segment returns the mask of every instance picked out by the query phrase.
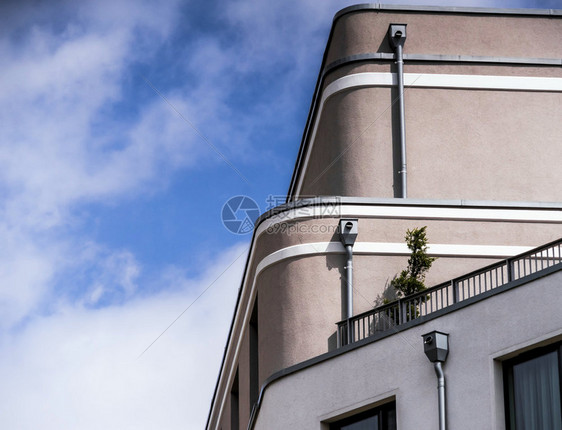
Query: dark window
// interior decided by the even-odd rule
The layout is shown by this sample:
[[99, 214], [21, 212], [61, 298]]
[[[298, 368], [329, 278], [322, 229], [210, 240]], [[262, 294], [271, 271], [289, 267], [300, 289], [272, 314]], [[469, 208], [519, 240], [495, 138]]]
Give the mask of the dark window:
[[258, 319], [257, 296], [256, 301], [250, 320], [249, 329], [249, 339], [250, 381], [250, 409], [257, 402], [259, 393], [259, 361], [258, 338]]
[[238, 369], [237, 369], [234, 381], [231, 390], [231, 430], [239, 430], [239, 382]]
[[504, 363], [504, 376], [506, 407], [506, 425], [508, 430], [562, 430], [562, 409], [561, 405], [562, 369], [561, 363], [562, 357], [562, 343], [539, 349], [521, 355]]
[[377, 408], [369, 410], [353, 416], [330, 424], [330, 430], [396, 430], [396, 421], [395, 402], [392, 402]]

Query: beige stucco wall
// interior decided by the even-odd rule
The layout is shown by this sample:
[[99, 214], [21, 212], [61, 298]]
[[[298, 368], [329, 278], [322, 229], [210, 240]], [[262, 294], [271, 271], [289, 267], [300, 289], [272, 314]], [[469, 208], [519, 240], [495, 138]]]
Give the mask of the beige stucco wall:
[[512, 57], [529, 58], [562, 58], [562, 47], [559, 41], [562, 36], [559, 17], [497, 16], [491, 15], [412, 13], [399, 13], [386, 11], [364, 10], [344, 15], [336, 21], [331, 44], [328, 48], [326, 64], [347, 56], [371, 52], [392, 52], [386, 37], [389, 23], [407, 24], [407, 39], [403, 53], [424, 54], [462, 55]]
[[255, 429], [287, 429], [320, 430], [322, 422], [392, 396], [396, 397], [398, 429], [429, 429], [438, 427], [436, 378], [432, 365], [424, 355], [421, 335], [434, 330], [450, 333], [450, 354], [444, 367], [447, 387], [447, 409], [449, 426], [458, 430], [486, 429], [503, 430], [503, 398], [501, 376], [501, 358], [543, 342], [552, 342], [562, 337], [562, 315], [559, 311], [559, 301], [550, 299], [558, 296], [562, 277], [562, 271], [485, 300], [311, 367], [276, 381], [267, 388], [256, 424]]
[[[415, 198], [535, 201], [562, 201], [562, 189], [554, 185], [562, 182], [562, 169], [558, 168], [562, 155], [560, 140], [562, 133], [562, 92], [539, 92], [451, 89], [410, 88], [405, 91], [406, 121], [406, 151], [408, 178], [408, 197]], [[393, 120], [392, 107], [393, 95], [390, 88], [352, 88], [329, 98], [323, 109], [300, 192], [303, 196], [326, 195], [377, 197], [394, 197], [394, 164], [397, 135], [392, 129]]]
[[562, 170], [559, 165], [562, 155], [562, 145], [560, 141], [562, 134], [562, 93], [422, 89], [412, 88], [406, 93], [407, 147], [409, 196], [416, 198], [453, 198], [497, 200], [544, 201], [562, 201], [562, 189], [554, 184], [562, 183]]
[[[298, 256], [285, 259], [269, 266], [260, 273], [256, 281], [256, 289], [259, 302], [260, 378], [262, 382], [274, 372], [329, 351], [335, 347], [336, 323], [344, 319], [345, 275], [345, 255], [342, 247], [341, 252], [335, 253]], [[562, 237], [562, 224], [527, 222], [473, 221], [455, 220], [360, 218], [356, 249], [363, 243], [403, 243], [406, 230], [427, 225], [429, 244], [527, 246], [533, 247]], [[408, 257], [407, 250], [401, 255], [355, 253], [354, 261], [354, 315], [372, 309], [381, 297], [391, 278], [406, 267]], [[435, 262], [426, 279], [426, 285], [432, 286], [498, 261], [498, 257], [441, 255]], [[258, 240], [258, 247], [268, 250], [268, 255], [298, 245], [312, 243], [320, 249], [324, 241], [340, 243], [337, 234], [264, 234]], [[337, 226], [339, 217], [298, 221], [292, 223], [309, 228], [313, 225]]]
[[[552, 185], [562, 181], [562, 170], [557, 167], [562, 155], [559, 137], [562, 133], [562, 91], [545, 91], [407, 87], [404, 94], [406, 118], [406, 152], [408, 176], [408, 197], [419, 198], [537, 201], [562, 201], [561, 188]], [[300, 185], [295, 199], [305, 196], [330, 195], [375, 197], [398, 197], [399, 144], [397, 98], [397, 90], [388, 86], [364, 87], [348, 88], [328, 98], [323, 105], [316, 105], [311, 128], [307, 136], [308, 160], [296, 181]], [[559, 17], [483, 16], [456, 14], [401, 13], [371, 11], [347, 13], [336, 21], [324, 66], [348, 56], [378, 52], [390, 53], [386, 32], [390, 23], [407, 23], [407, 35], [404, 54], [466, 55], [521, 58], [562, 58], [562, 21]], [[419, 62], [405, 60], [404, 73], [512, 76], [562, 78], [561, 66], [483, 63]], [[317, 99], [321, 100], [326, 88], [337, 79], [357, 73], [372, 72], [396, 73], [396, 66], [389, 60], [373, 60], [352, 63], [330, 71], [325, 77]]]
[[391, 111], [392, 97], [390, 88], [362, 88], [335, 95], [326, 102], [306, 172], [301, 194], [306, 196], [323, 195], [394, 197], [393, 185]]

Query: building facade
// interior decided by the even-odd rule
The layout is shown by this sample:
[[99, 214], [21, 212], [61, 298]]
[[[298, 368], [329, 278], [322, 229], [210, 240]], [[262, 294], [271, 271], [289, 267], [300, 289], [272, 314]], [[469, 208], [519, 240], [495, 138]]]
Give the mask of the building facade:
[[[290, 187], [286, 204], [265, 214], [258, 220], [207, 424], [207, 429], [430, 429], [449, 424], [456, 429], [560, 429], [560, 344], [562, 337], [560, 239], [562, 235], [562, 29], [561, 10], [502, 10], [361, 5], [341, 10], [334, 18]], [[405, 301], [393, 302], [389, 281], [406, 266], [409, 251], [404, 242], [405, 231], [426, 226], [431, 256], [437, 257], [425, 281], [436, 287]], [[424, 354], [424, 335], [435, 331], [448, 334], [449, 352], [446, 361], [433, 365]], [[531, 424], [523, 424], [534, 410], [520, 385], [551, 383], [538, 402], [550, 408]], [[436, 389], [438, 368], [445, 372], [445, 393]], [[354, 242], [347, 246], [341, 234], [349, 222]]]

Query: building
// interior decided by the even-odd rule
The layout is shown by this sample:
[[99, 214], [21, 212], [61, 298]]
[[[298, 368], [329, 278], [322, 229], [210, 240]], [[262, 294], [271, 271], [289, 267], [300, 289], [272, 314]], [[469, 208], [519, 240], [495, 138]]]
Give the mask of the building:
[[[553, 10], [511, 10], [363, 5], [342, 9], [334, 18], [288, 195], [287, 204], [263, 215], [257, 222], [226, 349], [207, 423], [207, 430], [267, 429], [444, 429], [447, 422], [453, 429], [560, 429], [562, 313], [560, 309], [562, 213], [562, 12]], [[430, 255], [437, 257], [425, 284], [437, 286], [419, 296], [378, 307], [391, 279], [405, 267], [409, 251], [403, 241], [406, 230], [427, 225]], [[352, 244], [344, 246], [339, 225], [348, 226]], [[437, 345], [439, 356], [430, 363], [423, 350]], [[439, 379], [443, 370], [446, 388], [436, 389]], [[531, 387], [540, 394], [533, 400], [526, 397]], [[448, 355], [444, 363], [444, 344], [448, 338]], [[535, 424], [520, 425], [527, 419]]]

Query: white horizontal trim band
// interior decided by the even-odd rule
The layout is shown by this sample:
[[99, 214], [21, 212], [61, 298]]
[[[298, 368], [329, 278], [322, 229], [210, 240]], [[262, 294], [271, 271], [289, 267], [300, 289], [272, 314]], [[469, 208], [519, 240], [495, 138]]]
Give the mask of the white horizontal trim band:
[[[421, 87], [469, 89], [510, 90], [541, 91], [550, 91], [557, 92], [562, 91], [562, 78], [549, 77], [508, 76], [486, 75], [433, 74], [404, 73], [404, 85], [408, 87]], [[346, 89], [362, 87], [391, 86], [397, 85], [397, 77], [395, 73], [379, 72], [364, 72], [345, 76], [336, 80], [327, 86], [323, 93], [322, 102], [331, 96]]]
[[384, 218], [417, 219], [454, 220], [469, 221], [520, 222], [539, 222], [562, 223], [562, 211], [539, 209], [528, 209], [476, 208], [425, 207], [415, 206], [354, 205], [353, 205], [335, 203], [331, 205], [314, 205], [291, 209], [275, 215], [263, 221], [257, 228], [256, 237], [262, 234], [275, 225], [280, 223], [317, 218], [323, 218], [338, 219], [343, 217]]
[[499, 76], [491, 75], [480, 75], [416, 74], [405, 73], [404, 77], [405, 85], [415, 87], [453, 88], [470, 89], [513, 90], [538, 91], [550, 91], [557, 92], [562, 91], [562, 78], [550, 77]]
[[[428, 255], [435, 256], [468, 257], [477, 258], [508, 258], [518, 254], [526, 252], [534, 248], [530, 246], [475, 245], [442, 244], [433, 244], [428, 247]], [[274, 252], [263, 258], [258, 265], [256, 271], [256, 279], [263, 270], [274, 264], [287, 259], [309, 255], [338, 254], [336, 253], [345, 254], [345, 249], [340, 242], [318, 242], [314, 243], [299, 244], [284, 248]], [[354, 255], [409, 255], [410, 251], [404, 243], [364, 242], [356, 242], [353, 248]]]

